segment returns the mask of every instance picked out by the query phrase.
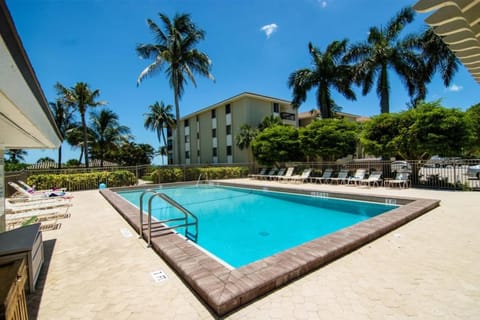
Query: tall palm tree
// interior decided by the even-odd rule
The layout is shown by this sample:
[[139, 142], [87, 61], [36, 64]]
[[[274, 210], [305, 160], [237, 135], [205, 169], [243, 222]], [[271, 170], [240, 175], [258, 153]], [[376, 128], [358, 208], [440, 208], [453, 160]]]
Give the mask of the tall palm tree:
[[292, 103], [294, 107], [299, 107], [306, 99], [307, 92], [313, 88], [317, 88], [317, 102], [322, 118], [333, 118], [333, 110], [335, 103], [331, 97], [330, 91], [332, 87], [348, 99], [352, 100], [356, 99], [354, 92], [351, 88], [353, 73], [352, 67], [341, 62], [343, 55], [346, 51], [347, 39], [340, 41], [335, 41], [328, 45], [324, 53], [310, 43], [308, 45], [312, 60], [312, 69], [307, 68], [298, 70], [290, 74], [288, 81], [289, 88], [293, 88], [293, 99]]
[[27, 154], [27, 153], [25, 150], [21, 149], [8, 149], [7, 151], [6, 149], [5, 155], [9, 157], [9, 160], [13, 163], [17, 163], [20, 161], [24, 161]]
[[[236, 137], [236, 144], [240, 149], [241, 150], [245, 149], [249, 149], [251, 143], [255, 138], [258, 133], [258, 130], [254, 128], [247, 124], [245, 124], [240, 127], [240, 132]], [[248, 158], [250, 158], [250, 155], [251, 151], [249, 151], [248, 154]]]
[[[100, 91], [97, 89], [92, 91], [89, 87], [87, 83], [81, 82], [77, 82], [74, 87], [67, 88], [57, 82], [55, 86], [59, 94], [62, 95], [66, 103], [75, 107], [79, 112], [81, 116], [81, 120], [83, 131], [83, 141], [84, 146], [88, 146], [88, 141], [87, 126], [85, 116], [88, 107], [96, 107], [101, 105], [105, 105], [105, 102], [100, 101], [96, 101], [100, 95]], [[84, 147], [85, 157], [85, 165], [87, 169], [89, 165], [88, 147]]]
[[[194, 73], [214, 79], [210, 72], [211, 62], [208, 56], [204, 53], [198, 51], [195, 47], [199, 41], [204, 39], [206, 33], [197, 27], [191, 20], [189, 14], [176, 14], [172, 21], [164, 13], [159, 13], [160, 20], [163, 23], [164, 31], [151, 19], [147, 19], [147, 23], [157, 43], [152, 44], [141, 44], [136, 47], [137, 52], [141, 58], [149, 59], [153, 59], [153, 62], [141, 72], [137, 80], [137, 87], [145, 77], [161, 70], [165, 67], [165, 72], [169, 81], [170, 87], [173, 89], [176, 119], [180, 119], [180, 114], [179, 101], [183, 93], [188, 78], [196, 87], [196, 82], [194, 77]], [[176, 125], [176, 131], [177, 151], [178, 163], [181, 158], [180, 148], [181, 144], [180, 133], [180, 126]]]
[[90, 112], [90, 128], [92, 129], [93, 139], [92, 144], [91, 142], [92, 154], [97, 155], [100, 159], [100, 166], [103, 167], [104, 162], [107, 152], [112, 152], [117, 150], [122, 142], [128, 141], [130, 130], [128, 127], [121, 125], [118, 120], [118, 115], [112, 111], [107, 109], [103, 109], [98, 112]]
[[[67, 130], [71, 129], [74, 122], [74, 114], [73, 109], [71, 105], [65, 103], [65, 101], [61, 98], [57, 98], [55, 102], [49, 102], [49, 106], [54, 118], [54, 120], [59, 130], [63, 137], [65, 137]], [[61, 169], [62, 159], [62, 144], [59, 145], [58, 152], [58, 169]]]
[[[77, 123], [71, 126], [73, 127], [69, 129], [66, 132], [66, 138], [67, 142], [71, 145], [74, 150], [78, 148], [80, 149], [80, 154], [78, 160], [78, 164], [82, 163], [83, 156], [84, 152], [83, 129], [80, 123]], [[88, 131], [87, 134], [89, 134]]]
[[144, 114], [146, 116], [144, 124], [145, 128], [156, 132], [159, 143], [163, 142], [163, 146], [166, 146], [167, 143], [164, 130], [165, 127], [171, 127], [175, 124], [174, 116], [171, 112], [173, 107], [170, 105], [165, 106], [163, 102], [156, 102], [148, 107], [151, 112]]
[[375, 78], [377, 78], [376, 92], [380, 99], [380, 103], [381, 113], [388, 113], [390, 109], [389, 102], [390, 85], [389, 80], [389, 71], [392, 67], [411, 91], [411, 79], [413, 75], [412, 60], [415, 60], [415, 53], [408, 49], [404, 42], [399, 41], [399, 36], [405, 25], [413, 21], [414, 15], [414, 10], [410, 7], [406, 7], [399, 12], [385, 27], [371, 27], [369, 33], [367, 41], [356, 44], [351, 47], [345, 56], [344, 62], [356, 62], [356, 81], [362, 84], [362, 94], [365, 95], [371, 90]]
[[413, 93], [417, 95], [412, 98], [412, 104], [415, 106], [417, 102], [425, 99], [427, 93], [426, 84], [430, 83], [434, 74], [438, 72], [443, 80], [445, 87], [449, 86], [455, 74], [458, 70], [460, 64], [458, 58], [442, 40], [441, 37], [434, 33], [433, 28], [429, 27], [424, 32], [419, 35], [411, 35], [404, 40], [409, 49], [418, 50], [419, 54], [419, 60], [416, 67], [417, 72], [414, 73], [414, 88]]

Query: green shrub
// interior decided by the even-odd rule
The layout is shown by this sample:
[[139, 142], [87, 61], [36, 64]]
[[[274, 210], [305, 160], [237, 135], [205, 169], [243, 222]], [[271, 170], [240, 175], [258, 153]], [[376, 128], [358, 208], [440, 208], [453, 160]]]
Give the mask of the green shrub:
[[107, 171], [90, 173], [68, 174], [41, 174], [29, 176], [27, 179], [27, 184], [35, 186], [36, 190], [56, 188], [67, 188], [67, 190], [72, 191], [94, 189], [98, 188], [100, 183], [104, 183], [109, 187], [115, 187], [132, 185], [136, 184], [136, 177], [132, 172], [125, 170], [117, 170], [119, 171], [105, 172]]
[[240, 178], [248, 175], [248, 167], [189, 167], [187, 168], [159, 168], [151, 174], [154, 183], [164, 183], [186, 181], [194, 181], [198, 179], [201, 174], [201, 180], [209, 179], [207, 180], [217, 179]]

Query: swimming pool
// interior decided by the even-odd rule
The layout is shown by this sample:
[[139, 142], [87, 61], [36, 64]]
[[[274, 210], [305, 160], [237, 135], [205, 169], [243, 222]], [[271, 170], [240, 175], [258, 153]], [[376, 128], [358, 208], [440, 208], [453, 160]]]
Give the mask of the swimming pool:
[[[194, 243], [175, 233], [159, 234], [152, 236], [151, 247], [162, 259], [167, 262], [184, 281], [211, 309], [215, 314], [222, 316], [258, 298], [351, 252], [439, 206], [440, 201], [433, 199], [423, 199], [378, 195], [372, 189], [365, 193], [352, 193], [348, 187], [334, 191], [322, 190], [322, 186], [306, 185], [292, 188], [286, 184], [276, 184], [265, 182], [265, 185], [256, 185], [240, 179], [229, 181], [215, 181], [217, 185], [252, 188], [254, 192], [263, 192], [265, 188], [275, 191], [292, 194], [302, 194], [316, 198], [338, 198], [388, 204], [395, 203], [399, 206], [391, 210], [304, 243], [237, 268], [230, 268]], [[126, 190], [144, 192], [144, 187], [130, 187], [126, 188], [103, 189], [98, 190], [104, 197], [138, 233], [140, 229], [138, 207], [121, 197], [118, 193]], [[295, 223], [291, 223], [289, 230], [299, 229]], [[177, 183], [162, 186], [180, 185], [185, 186], [189, 184]], [[144, 232], [143, 239], [147, 239]]]
[[[169, 196], [198, 217], [198, 235], [197, 244], [231, 267], [237, 268], [299, 245], [357, 223], [398, 207], [396, 205], [337, 199], [319, 196], [318, 192], [311, 195], [303, 195], [262, 190], [256, 190], [234, 187], [203, 185], [183, 186], [155, 189], [156, 192], [161, 192]], [[178, 210], [159, 198], [152, 198], [152, 216], [160, 221], [179, 217]], [[123, 197], [138, 207], [141, 191], [126, 191], [118, 193]], [[147, 208], [148, 197], [143, 198], [143, 208]], [[184, 230], [179, 227], [178, 232], [182, 234]], [[174, 226], [177, 222], [172, 222], [169, 226]]]

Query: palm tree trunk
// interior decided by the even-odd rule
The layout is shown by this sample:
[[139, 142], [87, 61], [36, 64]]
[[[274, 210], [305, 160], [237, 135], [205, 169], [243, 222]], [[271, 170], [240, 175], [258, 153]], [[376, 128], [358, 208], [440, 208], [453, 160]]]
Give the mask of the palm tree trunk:
[[385, 64], [382, 68], [380, 78], [381, 76], [380, 91], [380, 97], [381, 113], [389, 113], [389, 87], [388, 78], [387, 67]]
[[60, 145], [58, 149], [58, 169], [61, 169], [62, 157], [62, 145]]
[[87, 128], [85, 119], [85, 115], [83, 112], [81, 115], [82, 124], [83, 128], [84, 144], [85, 162], [86, 169], [87, 168], [89, 168], [88, 148], [88, 141]]
[[180, 119], [179, 102], [178, 91], [178, 87], [177, 84], [174, 90], [174, 100], [175, 104], [176, 120], [176, 131], [177, 151], [177, 164], [181, 164], [181, 152], [180, 148], [181, 148], [180, 127]]
[[320, 108], [320, 112], [323, 120], [324, 119], [332, 118], [330, 100], [330, 98], [328, 94], [328, 86], [324, 84], [320, 84], [319, 92]]

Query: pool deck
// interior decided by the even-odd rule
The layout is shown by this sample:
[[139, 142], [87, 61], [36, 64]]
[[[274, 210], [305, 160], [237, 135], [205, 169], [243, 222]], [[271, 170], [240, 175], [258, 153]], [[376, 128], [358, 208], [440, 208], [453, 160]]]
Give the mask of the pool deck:
[[[258, 185], [285, 186], [327, 192], [339, 192], [436, 199], [441, 199], [441, 206], [378, 239], [239, 309], [225, 317], [230, 319], [480, 319], [480, 231], [480, 193], [404, 189], [370, 188], [336, 185], [288, 184], [244, 179], [249, 183]], [[152, 249], [147, 249], [143, 240], [138, 239], [134, 231], [97, 191], [75, 192], [70, 218], [61, 220], [61, 229], [44, 232], [47, 261], [39, 281], [37, 292], [28, 296], [30, 315], [39, 319], [213, 319], [217, 317]], [[163, 270], [169, 279], [157, 282], [152, 278], [151, 272]]]

